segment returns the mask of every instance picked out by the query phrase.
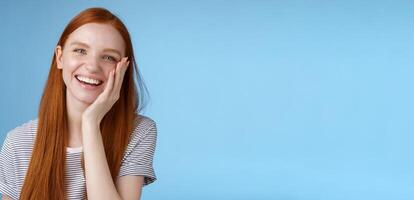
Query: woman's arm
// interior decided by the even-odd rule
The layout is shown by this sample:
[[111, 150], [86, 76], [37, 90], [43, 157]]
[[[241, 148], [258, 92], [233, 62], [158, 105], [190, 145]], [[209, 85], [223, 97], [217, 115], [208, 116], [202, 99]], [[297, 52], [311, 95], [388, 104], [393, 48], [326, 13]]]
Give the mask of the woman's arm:
[[105, 153], [101, 135], [99, 128], [99, 125], [92, 122], [82, 121], [83, 143], [84, 157], [85, 165], [85, 169], [86, 187], [88, 199], [93, 200], [116, 200], [121, 198], [117, 191], [111, 176]]
[[102, 200], [107, 199], [114, 200], [118, 199], [127, 200], [136, 200], [141, 198], [141, 191], [144, 179], [144, 176], [133, 176], [129, 175], [120, 177], [117, 180], [116, 188], [113, 183], [106, 157], [102, 140], [101, 134], [99, 129], [99, 125], [91, 125], [95, 123], [85, 121], [84, 126], [82, 126], [82, 131], [89, 134], [84, 134], [83, 139], [83, 144], [85, 160], [85, 168], [86, 184], [88, 199], [92, 200], [97, 199]]
[[127, 175], [125, 176], [119, 177], [117, 180], [116, 186], [119, 193], [122, 199], [127, 200], [140, 200], [142, 189], [143, 184], [144, 180], [144, 176], [137, 176]]
[[82, 115], [82, 132], [84, 155], [85, 167], [86, 187], [88, 199], [93, 200], [97, 199], [98, 200], [115, 200], [119, 199], [122, 200], [133, 199], [135, 200], [140, 198], [140, 192], [142, 185], [142, 177], [136, 176], [125, 177], [117, 180], [118, 191], [112, 179], [107, 161], [101, 134], [100, 129], [100, 123], [102, 119], [118, 99], [124, 75], [129, 63], [126, 58], [123, 58], [117, 65], [113, 72], [111, 72], [106, 86], [104, 90], [90, 106], [86, 109]]

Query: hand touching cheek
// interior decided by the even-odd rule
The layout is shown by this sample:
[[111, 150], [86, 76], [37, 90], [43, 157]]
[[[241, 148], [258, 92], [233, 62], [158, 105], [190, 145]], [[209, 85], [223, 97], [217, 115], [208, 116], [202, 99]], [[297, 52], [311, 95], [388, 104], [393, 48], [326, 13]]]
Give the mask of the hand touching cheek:
[[120, 92], [123, 81], [124, 76], [130, 62], [129, 62], [127, 57], [123, 57], [117, 64], [114, 70], [113, 69], [110, 73], [104, 90], [97, 98], [84, 112], [82, 116], [82, 122], [90, 122], [99, 125], [101, 121], [106, 114], [112, 107], [119, 98], [120, 96]]

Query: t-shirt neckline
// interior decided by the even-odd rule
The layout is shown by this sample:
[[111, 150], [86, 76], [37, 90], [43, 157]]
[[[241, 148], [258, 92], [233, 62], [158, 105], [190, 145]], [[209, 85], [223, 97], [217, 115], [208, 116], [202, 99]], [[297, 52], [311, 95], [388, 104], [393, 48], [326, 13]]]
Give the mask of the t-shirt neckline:
[[66, 151], [69, 153], [77, 153], [82, 152], [83, 148], [82, 146], [78, 147], [66, 147]]

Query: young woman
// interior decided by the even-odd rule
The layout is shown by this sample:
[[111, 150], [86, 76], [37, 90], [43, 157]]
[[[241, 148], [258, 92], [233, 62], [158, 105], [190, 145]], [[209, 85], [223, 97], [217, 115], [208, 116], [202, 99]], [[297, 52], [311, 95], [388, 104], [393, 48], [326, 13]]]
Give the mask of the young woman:
[[[63, 32], [56, 46], [48, 78], [40, 104], [38, 118], [25, 123], [9, 132], [4, 142], [0, 156], [0, 191], [4, 199], [42, 200], [85, 199], [93, 200], [140, 199], [142, 187], [157, 180], [152, 166], [157, 137], [156, 124], [152, 119], [138, 114], [142, 107], [142, 94], [145, 90], [137, 69], [130, 37], [127, 29], [120, 19], [104, 8], [91, 8], [81, 12], [71, 20]], [[134, 75], [135, 75], [139, 86], [135, 86]]]

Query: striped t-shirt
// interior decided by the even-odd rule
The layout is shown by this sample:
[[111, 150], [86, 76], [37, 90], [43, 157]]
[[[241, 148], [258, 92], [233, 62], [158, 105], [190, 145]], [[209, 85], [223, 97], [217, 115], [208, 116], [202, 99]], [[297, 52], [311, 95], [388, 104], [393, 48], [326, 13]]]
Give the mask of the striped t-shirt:
[[[0, 193], [8, 196], [15, 200], [19, 199], [24, 180], [29, 164], [37, 130], [38, 119], [34, 119], [23, 124], [8, 132], [0, 153]], [[125, 152], [124, 153], [118, 177], [128, 175], [137, 175], [144, 176], [144, 186], [148, 185], [156, 180], [156, 176], [153, 167], [153, 158], [156, 145], [157, 131], [155, 122], [150, 118], [140, 115], [140, 121], [137, 117], [133, 134]], [[66, 162], [66, 176], [67, 186], [66, 190], [68, 199], [84, 199], [86, 194], [86, 185], [84, 173], [81, 163], [82, 147], [73, 148], [67, 147]]]

